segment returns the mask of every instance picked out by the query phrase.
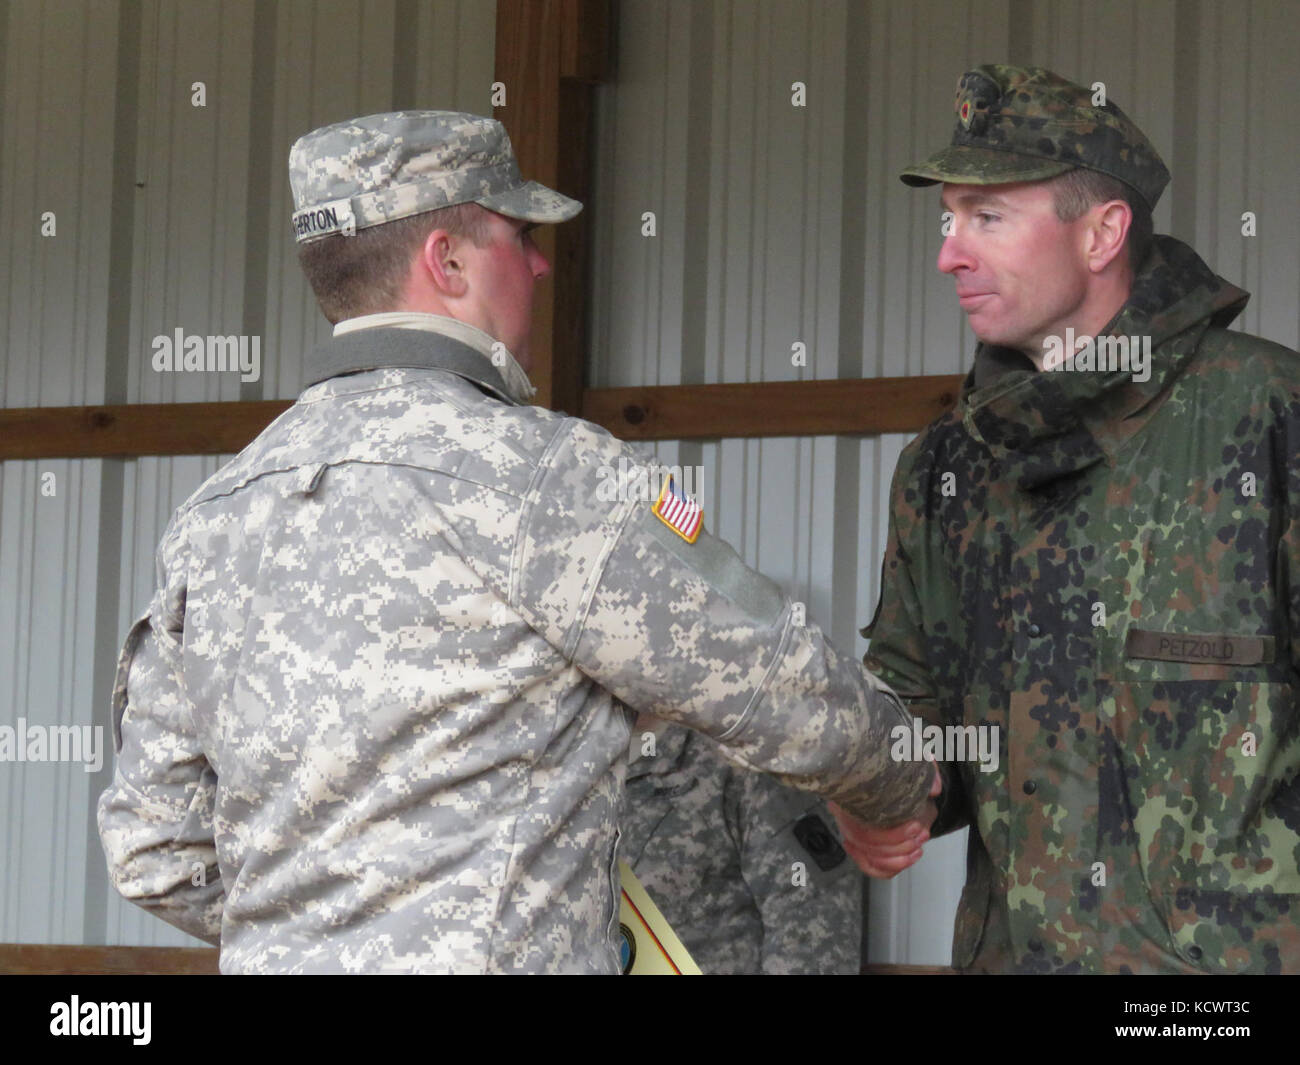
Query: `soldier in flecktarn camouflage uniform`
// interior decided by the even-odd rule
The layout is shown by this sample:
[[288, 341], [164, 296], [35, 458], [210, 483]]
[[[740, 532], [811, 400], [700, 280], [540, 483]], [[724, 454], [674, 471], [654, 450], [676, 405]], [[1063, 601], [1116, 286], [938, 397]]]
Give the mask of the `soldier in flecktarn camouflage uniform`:
[[833, 820], [818, 797], [782, 786], [770, 776], [737, 768], [724, 759], [716, 745], [700, 733], [671, 726], [644, 714], [636, 723], [631, 746], [620, 851], [701, 970], [707, 974], [852, 974], [860, 971], [864, 878], [840, 845]]
[[220, 948], [222, 972], [618, 972], [616, 830], [634, 708], [706, 731], [740, 764], [836, 800], [866, 822], [898, 823], [919, 815], [937, 778], [933, 766], [890, 759], [888, 730], [911, 719], [893, 694], [798, 618], [788, 597], [701, 528], [702, 516], [671, 483], [653, 504], [610, 483], [618, 470], [645, 460], [596, 426], [530, 405], [528, 337], [534, 283], [550, 270], [528, 230], [572, 217], [582, 205], [521, 177], [503, 127], [487, 118], [444, 112], [399, 112], [343, 122], [305, 135], [289, 156], [300, 259], [336, 335], [307, 357], [307, 386], [296, 403], [177, 510], [158, 549], [158, 592], [127, 638], [114, 691], [116, 777], [99, 802], [99, 826], [113, 881], [121, 894]]
[[[1037, 972], [1296, 972], [1300, 967], [1300, 749], [1296, 665], [1300, 660], [1300, 356], [1274, 343], [1226, 329], [1248, 300], [1178, 240], [1138, 232], [1169, 177], [1152, 146], [1120, 110], [1044, 70], [985, 65], [959, 80], [953, 145], [902, 175], [908, 185], [944, 183], [943, 204], [952, 214], [938, 268], [950, 274], [980, 345], [957, 405], [906, 447], [895, 473], [883, 588], [866, 661], [931, 724], [997, 726], [1002, 747], [997, 772], [967, 761], [947, 761], [934, 835], [970, 824], [968, 875], [957, 918], [953, 964], [971, 970]], [[916, 823], [891, 831], [853, 830], [845, 846], [876, 876], [909, 866], [928, 833]], [[1096, 344], [1071, 353], [1058, 343], [1068, 326], [1077, 336], [1123, 337], [1152, 351], [1149, 365], [1125, 371]], [[1094, 190], [1071, 208], [1081, 175]]]

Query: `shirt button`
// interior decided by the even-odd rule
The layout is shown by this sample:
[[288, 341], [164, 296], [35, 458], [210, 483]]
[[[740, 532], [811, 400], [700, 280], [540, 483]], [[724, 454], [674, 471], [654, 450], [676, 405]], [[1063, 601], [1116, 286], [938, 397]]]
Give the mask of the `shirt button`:
[[1195, 961], [1199, 961], [1203, 955], [1203, 951], [1199, 946], [1193, 945], [1188, 950], [1188, 956]]
[[1036, 791], [1036, 783], [1032, 780], [1030, 780], [1023, 783], [1023, 790], [1026, 795], [1033, 795]]
[[1031, 938], [1027, 944], [1031, 952], [1038, 953], [1042, 952], [1043, 948], [1042, 942], [1036, 938]]
[[1042, 630], [1039, 625], [1035, 623], [1031, 623], [1028, 627], [1028, 635], [1032, 638], [1036, 638], [1042, 635]]

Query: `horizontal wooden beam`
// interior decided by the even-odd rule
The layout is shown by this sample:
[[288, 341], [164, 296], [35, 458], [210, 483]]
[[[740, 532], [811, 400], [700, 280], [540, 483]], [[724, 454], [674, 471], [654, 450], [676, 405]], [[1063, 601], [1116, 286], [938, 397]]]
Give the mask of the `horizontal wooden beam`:
[[206, 975], [218, 974], [218, 950], [214, 948], [187, 948], [22, 944], [0, 944], [0, 974], [121, 974]]
[[15, 408], [0, 410], [0, 459], [123, 457], [154, 455], [212, 454], [239, 452], [292, 403], [287, 400], [270, 401], [119, 405], [115, 406]]
[[704, 439], [815, 435], [866, 434], [918, 431], [954, 405], [963, 379], [961, 375], [701, 385], [587, 390], [581, 414], [623, 439], [642, 440]]
[[[962, 379], [960, 375], [889, 378], [675, 386], [587, 390], [583, 394], [581, 414], [622, 438], [636, 440], [706, 439], [809, 435], [862, 434], [918, 431], [954, 404]], [[273, 420], [291, 405], [288, 400], [271, 401], [124, 405], [92, 407], [0, 409], [0, 460], [238, 453]]]

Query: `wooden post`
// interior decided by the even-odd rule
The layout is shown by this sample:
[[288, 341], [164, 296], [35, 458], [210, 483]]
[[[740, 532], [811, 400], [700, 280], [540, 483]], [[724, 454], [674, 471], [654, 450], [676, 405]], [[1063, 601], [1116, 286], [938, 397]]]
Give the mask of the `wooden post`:
[[[538, 181], [585, 203], [590, 189], [593, 158], [592, 129], [592, 86], [607, 76], [612, 13], [609, 0], [497, 0], [495, 79], [505, 86], [505, 105], [494, 109], [494, 115], [508, 130], [524, 178]], [[586, 210], [574, 220], [538, 230], [537, 243], [552, 265], [552, 277], [538, 287], [534, 308], [531, 380], [539, 388], [535, 403], [576, 415], [580, 411], [585, 363], [589, 248], [589, 224]]]

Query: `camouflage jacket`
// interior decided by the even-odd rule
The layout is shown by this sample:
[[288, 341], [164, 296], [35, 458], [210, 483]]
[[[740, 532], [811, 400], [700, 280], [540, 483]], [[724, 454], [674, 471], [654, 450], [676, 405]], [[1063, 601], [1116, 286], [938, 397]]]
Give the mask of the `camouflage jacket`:
[[184, 930], [221, 944], [223, 972], [422, 971], [617, 971], [616, 823], [630, 736], [629, 706], [700, 728], [724, 743], [737, 761], [845, 802], [862, 816], [901, 821], [922, 804], [926, 767], [889, 759], [887, 729], [909, 716], [854, 660], [839, 657], [814, 625], [796, 626], [789, 598], [707, 533], [690, 545], [633, 492], [610, 491], [620, 460], [645, 460], [594, 425], [509, 400], [492, 362], [461, 342], [413, 329], [372, 329], [328, 340], [312, 357], [315, 385], [175, 513], [158, 548], [158, 592], [125, 641], [114, 694], [116, 777], [99, 802], [99, 830], [118, 891]]
[[969, 761], [947, 764], [937, 833], [969, 823], [968, 875], [958, 912], [953, 954], [957, 967], [1027, 971], [1295, 971], [1300, 969], [1300, 745], [1296, 674], [1300, 645], [1300, 356], [1278, 345], [1224, 329], [1249, 297], [1215, 276], [1189, 247], [1159, 237], [1109, 333], [1151, 339], [1150, 380], [1115, 371], [1035, 372], [1024, 355], [981, 347], [956, 409], [934, 423], [906, 448], [895, 473], [882, 591], [866, 663], [898, 690], [913, 711], [935, 725], [998, 727], [1001, 759], [992, 773]]
[[783, 787], [768, 775], [737, 769], [722, 757], [716, 745], [698, 733], [675, 727], [653, 729], [654, 753], [646, 756], [646, 718], [634, 725], [620, 848], [639, 880], [705, 974], [856, 974], [860, 971], [863, 877], [840, 845], [834, 820], [815, 796]]

